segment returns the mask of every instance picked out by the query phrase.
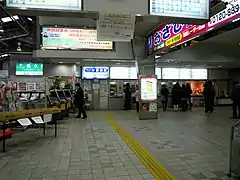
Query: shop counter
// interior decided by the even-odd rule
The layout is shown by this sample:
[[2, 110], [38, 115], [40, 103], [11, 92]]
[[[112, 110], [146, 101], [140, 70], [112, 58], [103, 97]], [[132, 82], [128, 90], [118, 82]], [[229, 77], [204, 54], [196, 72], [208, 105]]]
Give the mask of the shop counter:
[[217, 97], [216, 100], [216, 104], [220, 106], [229, 106], [233, 104], [231, 103], [233, 103], [231, 98], [227, 97]]

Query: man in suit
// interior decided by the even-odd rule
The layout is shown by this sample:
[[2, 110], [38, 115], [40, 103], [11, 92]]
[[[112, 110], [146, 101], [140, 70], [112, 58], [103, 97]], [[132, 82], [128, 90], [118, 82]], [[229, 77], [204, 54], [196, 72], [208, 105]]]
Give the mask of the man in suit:
[[79, 83], [77, 83], [75, 84], [76, 92], [74, 100], [75, 107], [78, 108], [78, 116], [75, 118], [81, 118], [81, 114], [83, 114], [83, 115], [82, 119], [86, 119], [87, 117], [87, 116], [84, 106], [85, 105], [84, 92]]

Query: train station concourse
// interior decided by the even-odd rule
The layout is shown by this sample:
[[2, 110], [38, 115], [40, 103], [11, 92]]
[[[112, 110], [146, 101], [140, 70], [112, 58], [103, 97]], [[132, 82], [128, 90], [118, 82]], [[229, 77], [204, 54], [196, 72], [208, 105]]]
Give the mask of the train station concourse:
[[240, 178], [240, 22], [240, 0], [70, 0], [0, 0], [0, 180], [236, 180]]

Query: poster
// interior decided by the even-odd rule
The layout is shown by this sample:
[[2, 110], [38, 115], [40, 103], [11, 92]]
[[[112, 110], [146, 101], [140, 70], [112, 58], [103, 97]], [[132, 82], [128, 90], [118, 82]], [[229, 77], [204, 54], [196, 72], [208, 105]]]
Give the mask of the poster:
[[135, 21], [135, 15], [127, 14], [107, 13], [100, 13], [98, 22], [97, 23], [97, 40], [110, 41], [130, 42], [134, 37]]
[[157, 112], [157, 102], [150, 102], [149, 105], [149, 111], [152, 112]]
[[153, 77], [148, 77], [150, 78], [141, 78], [141, 100], [146, 101], [153, 101], [157, 100], [157, 79]]

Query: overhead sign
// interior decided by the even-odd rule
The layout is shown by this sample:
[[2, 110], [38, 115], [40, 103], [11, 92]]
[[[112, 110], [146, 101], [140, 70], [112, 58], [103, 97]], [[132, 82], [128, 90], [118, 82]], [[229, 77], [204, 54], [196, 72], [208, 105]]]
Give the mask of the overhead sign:
[[181, 43], [188, 41], [188, 40], [196, 38], [198, 35], [202, 35], [208, 32], [229, 22], [239, 18], [240, 17], [240, 13], [239, 8], [240, 0], [234, 0], [229, 4], [228, 4], [227, 8], [215, 15], [210, 18], [210, 22], [207, 23], [202, 25], [198, 25], [178, 24], [168, 24], [160, 27], [151, 35], [148, 38], [147, 54], [149, 55], [153, 54], [157, 51], [160, 50], [164, 50]]
[[138, 68], [134, 67], [110, 67], [110, 79], [123, 79], [121, 80], [127, 79], [125, 80], [130, 79], [138, 79], [137, 76], [137, 71], [136, 69]]
[[120, 14], [108, 13], [100, 13], [99, 15], [99, 19], [97, 23], [97, 39], [100, 40], [109, 40], [113, 41], [128, 42], [132, 40], [134, 35], [135, 21], [135, 15]]
[[16, 63], [16, 75], [32, 75], [30, 76], [35, 75], [43, 75], [43, 64], [39, 63]]
[[162, 16], [177, 17], [184, 18], [203, 19], [208, 19], [209, 17], [209, 0], [150, 0], [150, 15]]
[[107, 79], [109, 76], [109, 67], [83, 67], [82, 74], [82, 78], [85, 79]]
[[81, 11], [82, 9], [82, 0], [58, 0], [60, 1], [52, 0], [13, 0], [6, 0], [6, 6], [11, 8], [30, 9], [37, 9], [41, 10], [45, 9], [50, 10], [67, 10], [72, 11], [70, 10]]
[[97, 41], [97, 30], [93, 29], [84, 29], [64, 28], [46, 27], [42, 27], [42, 49], [84, 49], [105, 50], [112, 50], [113, 48], [113, 42], [111, 41]]
[[163, 68], [162, 71], [162, 79], [171, 79], [176, 80], [180, 79], [189, 80], [206, 80], [208, 77], [208, 73], [207, 69], [198, 69], [180, 68]]

